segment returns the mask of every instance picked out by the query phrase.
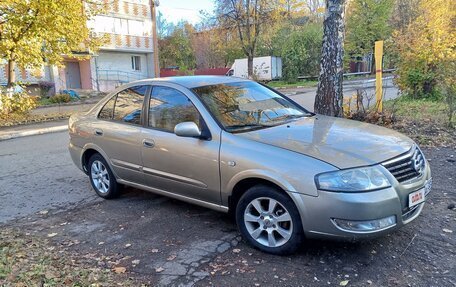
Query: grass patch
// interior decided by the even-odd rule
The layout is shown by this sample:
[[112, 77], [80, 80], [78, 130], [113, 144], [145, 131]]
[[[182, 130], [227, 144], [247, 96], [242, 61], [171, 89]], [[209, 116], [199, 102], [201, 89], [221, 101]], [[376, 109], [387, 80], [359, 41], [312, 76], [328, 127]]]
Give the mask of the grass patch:
[[267, 84], [269, 86], [273, 88], [295, 88], [299, 86], [300, 87], [316, 87], [318, 83], [318, 81], [313, 81], [309, 80], [303, 81], [289, 82], [280, 80], [278, 81], [272, 81]]
[[37, 103], [38, 106], [44, 106], [51, 105], [55, 104], [49, 99], [51, 98], [40, 98]]
[[427, 121], [432, 121], [440, 124], [441, 125], [448, 125], [448, 117], [446, 104], [442, 101], [438, 100], [422, 99], [413, 99], [407, 96], [403, 96], [395, 100], [391, 100], [384, 102], [384, 107], [389, 110], [395, 112], [396, 116], [409, 119], [409, 120], [426, 122]]
[[[394, 122], [391, 127], [406, 134], [423, 146], [452, 146], [456, 147], [456, 129], [450, 126], [448, 119], [447, 107], [443, 100], [425, 99], [413, 99], [409, 97], [403, 96], [397, 99], [384, 102], [384, 107], [385, 111], [391, 113], [394, 118]], [[453, 120], [453, 127], [456, 123]]]
[[73, 98], [72, 98], [68, 95], [63, 94], [61, 95], [56, 95], [52, 97], [46, 98], [40, 98], [37, 103], [38, 106], [47, 106], [52, 105], [65, 104], [67, 103], [80, 101], [79, 99]]
[[104, 267], [99, 267], [101, 262], [107, 260], [93, 254], [76, 254], [62, 248], [54, 245], [49, 240], [32, 235], [23, 234], [16, 230], [9, 228], [3, 228], [0, 232], [0, 286], [142, 286], [130, 278], [129, 279], [127, 274], [116, 274], [110, 266]]

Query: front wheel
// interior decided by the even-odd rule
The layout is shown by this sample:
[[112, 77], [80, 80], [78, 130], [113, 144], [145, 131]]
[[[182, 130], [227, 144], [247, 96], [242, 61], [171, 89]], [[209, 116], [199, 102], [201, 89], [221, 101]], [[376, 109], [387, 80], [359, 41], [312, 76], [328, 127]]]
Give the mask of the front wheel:
[[107, 199], [113, 198], [119, 195], [119, 185], [116, 180], [109, 166], [103, 157], [99, 154], [94, 154], [89, 161], [89, 176], [91, 184], [93, 188], [100, 197]]
[[290, 254], [297, 250], [303, 239], [303, 234], [302, 225], [299, 214], [293, 201], [285, 194], [269, 186], [259, 185], [251, 188], [242, 196], [238, 203], [236, 210], [236, 221], [242, 235], [253, 246], [265, 252], [280, 255]]

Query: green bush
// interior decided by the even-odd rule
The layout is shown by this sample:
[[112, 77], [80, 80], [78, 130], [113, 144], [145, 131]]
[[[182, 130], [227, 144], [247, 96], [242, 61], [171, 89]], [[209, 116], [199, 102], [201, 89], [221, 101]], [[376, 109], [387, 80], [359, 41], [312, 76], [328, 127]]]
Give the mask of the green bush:
[[315, 76], [319, 74], [319, 70], [323, 32], [321, 27], [316, 25], [307, 25], [302, 28], [293, 32], [286, 38], [282, 48], [281, 55], [283, 62], [283, 73], [284, 79], [288, 82], [296, 82], [299, 76]]
[[70, 95], [66, 94], [57, 94], [57, 95], [50, 97], [49, 100], [52, 103], [58, 104], [63, 103], [67, 103], [71, 101], [72, 100]]
[[396, 81], [400, 88], [403, 92], [411, 97], [416, 99], [421, 98], [431, 98], [438, 99], [440, 94], [437, 88], [437, 82], [438, 74], [433, 67], [428, 67], [430, 66], [425, 63], [417, 60], [412, 62], [400, 63], [398, 71], [397, 70], [398, 76]]

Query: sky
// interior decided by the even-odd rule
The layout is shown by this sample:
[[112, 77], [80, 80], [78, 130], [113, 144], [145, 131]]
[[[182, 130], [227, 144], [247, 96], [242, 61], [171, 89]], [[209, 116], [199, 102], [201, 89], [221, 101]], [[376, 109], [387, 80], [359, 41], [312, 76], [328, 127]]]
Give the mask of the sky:
[[200, 22], [199, 11], [204, 10], [208, 12], [212, 12], [214, 7], [214, 0], [160, 0], [159, 3], [158, 9], [164, 16], [168, 22], [178, 23], [181, 20], [185, 20], [193, 24]]

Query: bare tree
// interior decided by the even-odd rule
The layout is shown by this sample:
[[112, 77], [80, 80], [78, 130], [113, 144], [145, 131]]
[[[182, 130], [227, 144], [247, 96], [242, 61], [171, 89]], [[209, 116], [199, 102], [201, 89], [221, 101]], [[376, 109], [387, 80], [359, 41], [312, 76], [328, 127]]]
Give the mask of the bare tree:
[[326, 0], [326, 9], [324, 23], [324, 30], [322, 52], [322, 56], [320, 64], [320, 71], [318, 87], [314, 108], [316, 113], [339, 117], [343, 116], [343, 111], [342, 107], [343, 99], [343, 75], [344, 29], [344, 16], [346, 0]]
[[222, 0], [216, 2], [216, 12], [221, 25], [226, 29], [236, 29], [244, 53], [248, 59], [248, 76], [253, 77], [253, 59], [255, 55], [258, 39], [264, 25], [268, 22], [273, 21], [276, 2], [268, 0]]

